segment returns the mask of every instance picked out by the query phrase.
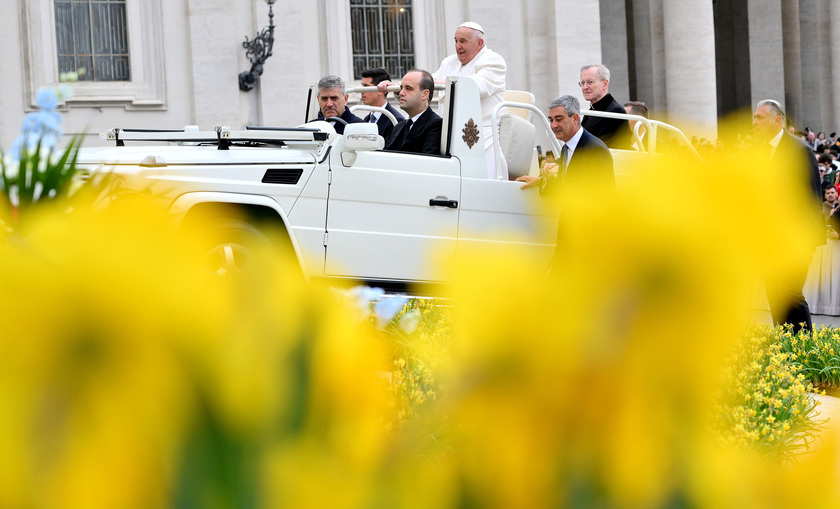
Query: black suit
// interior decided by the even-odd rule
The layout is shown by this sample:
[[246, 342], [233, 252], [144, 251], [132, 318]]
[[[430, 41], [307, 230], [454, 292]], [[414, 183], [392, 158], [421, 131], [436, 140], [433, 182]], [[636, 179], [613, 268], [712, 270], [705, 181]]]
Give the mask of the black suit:
[[[564, 175], [562, 171], [562, 158], [557, 161], [560, 168], [557, 176], [547, 180], [544, 192], [553, 194], [557, 192], [563, 192], [567, 194], [593, 193], [592, 200], [603, 200], [608, 199], [608, 195], [615, 190], [615, 180], [612, 155], [607, 147], [602, 141], [581, 127], [582, 133]], [[555, 256], [553, 264], [556, 268], [562, 266], [562, 262], [556, 258], [563, 253], [562, 246], [568, 243], [564, 241], [564, 230], [558, 226]], [[553, 271], [554, 275], [558, 275], [557, 271]]]
[[611, 189], [615, 189], [615, 181], [612, 156], [606, 144], [583, 128], [581, 136], [569, 162], [564, 179], [566, 185], [574, 185], [584, 180], [589, 181], [597, 180]]
[[[589, 116], [584, 116], [581, 122], [581, 126], [595, 136], [599, 138], [610, 148], [623, 149], [630, 149], [631, 141], [631, 132], [628, 120]], [[625, 114], [626, 110], [609, 93], [591, 105], [591, 110]]]
[[[810, 148], [800, 139], [785, 131], [770, 162], [774, 165], [795, 165], [787, 171], [793, 171], [806, 187], [808, 194], [814, 196], [813, 210], [810, 224], [806, 225], [811, 236], [808, 240], [810, 249], [814, 249], [819, 245], [825, 244], [825, 222], [819, 206], [823, 199], [817, 162]], [[800, 323], [804, 323], [808, 330], [812, 330], [812, 324], [810, 310], [802, 292], [807, 275], [810, 260], [803, 260], [796, 274], [792, 274], [787, 282], [777, 280], [778, 274], [765, 274], [765, 283], [771, 314], [775, 323], [792, 323], [794, 332], [800, 329]]]
[[[345, 108], [344, 112], [339, 118], [343, 119], [347, 124], [358, 123], [364, 122], [363, 120], [352, 113], [349, 108]], [[343, 123], [335, 121], [330, 121], [328, 122], [333, 123], [336, 133], [343, 135], [344, 130], [345, 126]], [[309, 121], [324, 121], [325, 119], [322, 112], [319, 112], [319, 116]]]
[[442, 118], [428, 107], [410, 127], [406, 127], [410, 120], [403, 120], [395, 126], [385, 144], [384, 150], [408, 152], [440, 155], [442, 124]]
[[[388, 117], [381, 113], [376, 121], [378, 129], [380, 135], [387, 140], [394, 127], [394, 125]], [[386, 102], [385, 109], [393, 114], [398, 122], [404, 119], [403, 115], [395, 108], [390, 103]], [[365, 122], [370, 122], [370, 118], [373, 113], [369, 113], [364, 119]]]

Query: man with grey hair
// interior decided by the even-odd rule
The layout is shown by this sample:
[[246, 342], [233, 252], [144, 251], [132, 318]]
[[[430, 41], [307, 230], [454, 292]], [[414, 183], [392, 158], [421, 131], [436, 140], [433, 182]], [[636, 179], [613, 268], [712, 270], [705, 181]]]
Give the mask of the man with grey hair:
[[[810, 148], [803, 142], [785, 130], [785, 113], [780, 103], [774, 100], [763, 100], [758, 103], [753, 116], [753, 131], [757, 138], [763, 141], [769, 156], [770, 164], [780, 167], [784, 173], [793, 174], [802, 187], [792, 186], [791, 193], [797, 193], [806, 188], [809, 195], [813, 196], [812, 224], [802, 224], [812, 232], [805, 250], [812, 252], [819, 245], [825, 244], [825, 225], [819, 204], [823, 200], [819, 174], [816, 161]], [[812, 327], [810, 309], [802, 293], [812, 256], [803, 259], [795, 274], [765, 273], [764, 277], [767, 296], [773, 321], [778, 324], [785, 323], [792, 324], [794, 333], [798, 332], [803, 327], [810, 331]]]
[[548, 163], [541, 170], [540, 176], [524, 175], [515, 180], [525, 183], [520, 187], [525, 188], [538, 185], [543, 189], [552, 182], [560, 181], [565, 185], [573, 185], [578, 182], [599, 180], [604, 184], [614, 188], [615, 184], [612, 155], [606, 145], [580, 125], [580, 107], [577, 99], [569, 95], [564, 95], [553, 100], [548, 107], [548, 118], [552, 131], [557, 139], [564, 142], [560, 156], [556, 163]]
[[348, 96], [345, 92], [345, 84], [340, 77], [332, 75], [325, 75], [318, 83], [318, 101], [320, 109], [319, 116], [312, 120], [325, 120], [331, 123], [334, 127], [337, 134], [343, 134], [345, 125], [347, 124], [363, 122], [363, 120], [355, 115], [346, 107]]
[[[609, 70], [601, 64], [591, 64], [582, 67], [579, 85], [585, 100], [589, 101], [591, 110], [604, 112], [625, 113], [625, 109], [618, 103], [608, 91], [610, 74]], [[630, 143], [631, 133], [629, 123], [625, 120], [591, 116], [585, 116], [582, 122], [582, 126], [595, 136], [601, 139], [609, 148], [624, 149], [630, 149]]]
[[[482, 116], [482, 134], [484, 141], [486, 164], [489, 178], [495, 179], [497, 175], [491, 132], [492, 112], [497, 104], [504, 101], [506, 86], [506, 63], [503, 57], [489, 49], [485, 44], [485, 30], [477, 23], [468, 21], [461, 24], [456, 30], [454, 39], [456, 53], [445, 58], [433, 76], [437, 83], [444, 83], [447, 76], [469, 76], [475, 80], [479, 87]], [[502, 158], [501, 176], [506, 180], [509, 174], [505, 162]], [[443, 100], [444, 94], [439, 97]]]
[[[580, 126], [580, 107], [577, 99], [569, 95], [564, 95], [553, 100], [548, 107], [548, 118], [552, 131], [557, 139], [564, 142], [560, 156], [555, 163], [548, 163], [541, 168], [539, 176], [524, 175], [515, 180], [523, 183], [522, 189], [539, 185], [541, 193], [546, 192], [555, 193], [559, 191], [570, 195], [591, 194], [597, 191], [597, 196], [593, 195], [591, 199], [603, 199], [615, 190], [615, 180], [612, 155], [606, 145], [599, 139]], [[558, 226], [555, 255], [555, 260], [562, 251], [564, 231]]]

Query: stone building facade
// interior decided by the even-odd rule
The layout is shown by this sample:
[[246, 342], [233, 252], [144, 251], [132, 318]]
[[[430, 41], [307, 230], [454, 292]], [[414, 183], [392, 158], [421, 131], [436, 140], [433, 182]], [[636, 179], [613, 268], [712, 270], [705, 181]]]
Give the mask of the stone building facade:
[[[652, 116], [679, 125], [687, 134], [715, 138], [720, 117], [751, 106], [763, 98], [780, 98], [786, 105], [797, 128], [831, 131], [840, 120], [840, 95], [832, 91], [840, 77], [840, 29], [840, 0], [398, 0], [276, 0], [273, 7], [276, 30], [273, 56], [267, 60], [259, 85], [249, 93], [239, 90], [238, 74], [250, 67], [241, 43], [267, 25], [269, 8], [265, 0], [90, 0], [91, 4], [123, 3], [130, 75], [128, 81], [87, 81], [74, 84], [75, 95], [65, 107], [65, 131], [95, 134], [110, 127], [175, 128], [195, 123], [205, 130], [217, 125], [298, 125], [304, 122], [304, 106], [309, 85], [325, 74], [339, 74], [353, 86], [353, 4], [409, 11], [414, 66], [434, 71], [443, 57], [454, 52], [453, 33], [462, 20], [475, 20], [485, 28], [488, 46], [508, 60], [507, 87], [534, 92], [538, 105], [544, 105], [557, 95], [569, 93], [582, 98], [577, 83], [581, 65], [602, 62], [612, 70], [610, 90], [619, 101], [642, 100], [650, 106]], [[70, 0], [4, 0], [6, 15], [0, 19], [0, 68], [4, 77], [0, 91], [0, 144], [10, 145], [25, 114], [33, 109], [37, 89], [58, 83], [61, 35], [55, 28], [62, 15], [57, 5]], [[99, 143], [93, 135], [85, 143]]]

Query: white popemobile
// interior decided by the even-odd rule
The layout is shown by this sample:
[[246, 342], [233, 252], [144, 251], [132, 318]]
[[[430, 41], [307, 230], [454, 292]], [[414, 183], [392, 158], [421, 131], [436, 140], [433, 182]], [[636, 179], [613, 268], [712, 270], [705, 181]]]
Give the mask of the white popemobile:
[[[557, 215], [541, 207], [537, 189], [520, 190], [521, 182], [487, 179], [478, 87], [470, 77], [450, 77], [440, 113], [444, 120], [440, 156], [381, 151], [384, 142], [373, 123], [348, 124], [342, 137], [327, 122], [314, 122], [295, 128], [247, 128], [241, 132], [218, 126], [213, 132], [111, 129], [101, 136], [116, 142], [116, 147], [84, 148], [79, 151], [78, 166], [83, 172], [111, 172], [116, 189], [142, 190], [162, 201], [179, 224], [206, 229], [214, 234], [209, 258], [220, 273], [241, 269], [248, 261], [254, 243], [288, 241], [307, 277], [349, 278], [396, 290], [410, 283], [442, 283], [450, 279], [451, 261], [474, 246], [486, 250], [512, 243], [531, 249], [535, 263], [548, 263], [554, 251]], [[511, 178], [538, 173], [534, 125], [523, 117], [536, 117], [551, 132], [544, 114], [530, 103], [504, 102], [494, 112], [497, 158], [506, 157]], [[627, 115], [645, 124], [650, 147], [656, 147], [656, 126], [684, 135], [667, 124]], [[624, 158], [646, 156], [641, 152], [613, 151], [618, 179]], [[559, 142], [550, 137], [555, 155], [560, 153]], [[386, 111], [359, 104], [354, 109]], [[206, 214], [209, 208], [222, 211], [220, 216]], [[505, 106], [522, 114], [502, 113]], [[214, 224], [201, 223], [212, 216]]]

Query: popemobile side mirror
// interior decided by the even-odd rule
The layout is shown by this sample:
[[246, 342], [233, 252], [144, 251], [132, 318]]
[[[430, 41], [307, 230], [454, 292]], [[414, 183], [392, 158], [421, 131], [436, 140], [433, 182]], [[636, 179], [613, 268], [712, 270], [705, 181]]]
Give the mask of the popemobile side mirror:
[[352, 166], [355, 161], [357, 152], [364, 151], [378, 150], [384, 148], [384, 140], [378, 133], [378, 126], [374, 123], [365, 122], [361, 123], [348, 124], [344, 130], [344, 149], [341, 154], [343, 166]]

